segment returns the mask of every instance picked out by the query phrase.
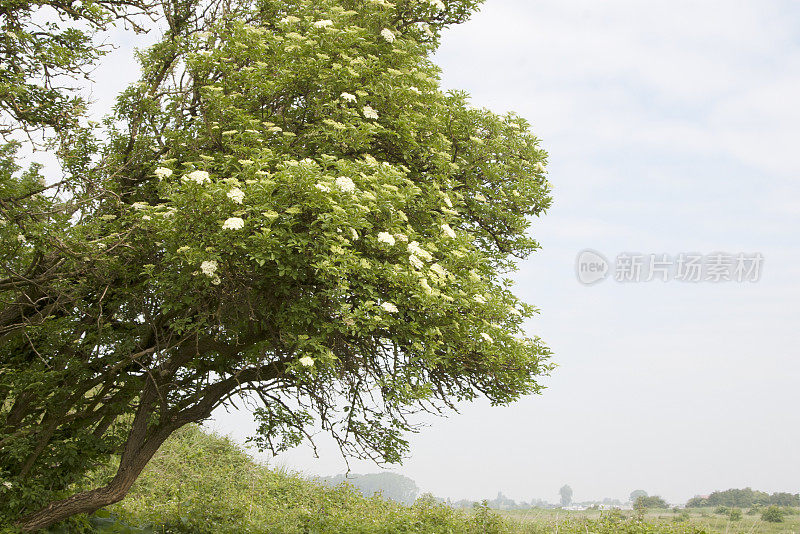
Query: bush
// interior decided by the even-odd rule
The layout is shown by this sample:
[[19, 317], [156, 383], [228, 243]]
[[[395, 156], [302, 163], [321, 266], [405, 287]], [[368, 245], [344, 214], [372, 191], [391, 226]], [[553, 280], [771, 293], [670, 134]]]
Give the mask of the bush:
[[740, 509], [736, 508], [731, 508], [729, 514], [729, 520], [732, 521], [738, 521], [742, 519], [742, 512]]
[[761, 512], [761, 520], [773, 523], [779, 523], [784, 521], [785, 511], [781, 508], [772, 504]]
[[714, 511], [715, 514], [726, 515], [730, 514], [730, 510], [728, 507], [724, 506], [718, 506]]

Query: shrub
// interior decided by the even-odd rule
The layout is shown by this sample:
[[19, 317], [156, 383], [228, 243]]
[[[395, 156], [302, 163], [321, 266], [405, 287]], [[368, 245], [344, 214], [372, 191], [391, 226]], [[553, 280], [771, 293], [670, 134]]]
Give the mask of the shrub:
[[761, 520], [773, 523], [779, 523], [784, 521], [785, 511], [781, 508], [772, 504], [761, 512]]

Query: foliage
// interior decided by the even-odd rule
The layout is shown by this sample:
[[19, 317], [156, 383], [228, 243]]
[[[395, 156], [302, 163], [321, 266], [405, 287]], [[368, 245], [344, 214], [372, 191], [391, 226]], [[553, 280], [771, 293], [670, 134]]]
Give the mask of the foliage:
[[745, 508], [747, 507], [776, 505], [777, 506], [800, 506], [800, 494], [796, 494], [776, 492], [771, 495], [765, 492], [752, 490], [751, 488], [745, 488], [743, 489], [731, 489], [723, 491], [715, 491], [706, 498], [700, 497], [694, 497], [687, 502], [687, 507], [714, 507], [721, 506]]
[[[27, 531], [121, 500], [168, 435], [240, 395], [259, 403], [257, 445], [275, 452], [296, 445], [319, 427], [331, 433], [346, 454], [398, 463], [407, 451], [406, 434], [417, 429], [410, 416], [422, 410], [438, 413], [483, 396], [499, 406], [540, 390], [539, 377], [550, 370], [547, 347], [523, 334], [523, 322], [537, 310], [515, 298], [506, 275], [539, 244], [525, 233], [532, 219], [551, 204], [545, 154], [521, 117], [472, 108], [465, 93], [440, 91], [438, 71], [430, 60], [443, 27], [466, 20], [479, 1], [449, 0], [445, 3], [276, 0], [202, 5], [183, 0], [163, 4], [164, 39], [141, 54], [142, 79], [124, 92], [105, 128], [55, 123], [64, 178], [46, 192], [36, 168], [20, 173], [9, 145], [0, 156], [0, 432], [1, 520], [18, 520]], [[91, 466], [120, 455], [118, 473], [95, 491], [71, 494]], [[96, 57], [78, 47], [71, 64], [84, 64]]]
[[729, 520], [732, 521], [738, 521], [742, 519], [742, 513], [741, 509], [737, 508], [731, 508], [729, 514]]
[[768, 522], [774, 523], [778, 523], [783, 522], [786, 514], [785, 510], [778, 506], [774, 505], [770, 505], [761, 512], [761, 519]]
[[663, 509], [670, 508], [668, 504], [664, 499], [659, 496], [639, 496], [636, 500], [633, 505], [635, 510], [643, 510], [653, 508]]
[[378, 494], [383, 498], [404, 504], [413, 504], [420, 490], [412, 479], [396, 473], [385, 472], [361, 475], [355, 474], [342, 474], [330, 477], [323, 477], [317, 480], [321, 483], [334, 486], [345, 483], [351, 485], [367, 497]]
[[648, 495], [649, 494], [645, 491], [640, 489], [638, 489], [631, 492], [629, 498], [631, 502], [635, 502], [639, 497], [647, 497]]

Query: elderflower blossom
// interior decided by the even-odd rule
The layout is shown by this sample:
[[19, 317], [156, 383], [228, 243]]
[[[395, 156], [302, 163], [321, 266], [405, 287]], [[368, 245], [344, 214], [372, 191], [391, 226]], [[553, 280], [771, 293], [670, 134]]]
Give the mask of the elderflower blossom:
[[429, 0], [429, 3], [438, 10], [441, 11], [445, 10], [445, 6], [442, 0]]
[[487, 333], [483, 332], [479, 335], [487, 342], [490, 343], [490, 344], [494, 342], [493, 338]]
[[397, 313], [399, 310], [393, 303], [389, 302], [382, 302], [381, 307], [388, 313]]
[[245, 195], [243, 191], [236, 186], [227, 193], [227, 197], [231, 199], [234, 203], [238, 204], [242, 204], [244, 199]]
[[420, 257], [425, 260], [430, 261], [433, 259], [432, 255], [427, 251], [419, 246], [419, 244], [417, 241], [413, 241], [408, 244], [407, 249], [411, 254]]
[[353, 103], [357, 100], [356, 96], [350, 93], [344, 92], [339, 96], [343, 99], [342, 100]]
[[163, 167], [158, 167], [154, 172], [155, 176], [160, 179], [163, 179], [169, 177], [173, 174], [173, 170]]
[[478, 193], [474, 195], [475, 200], [482, 202], [486, 202], [487, 201], [486, 197], [482, 194], [480, 193]]
[[293, 16], [290, 15], [280, 20], [280, 23], [285, 24], [293, 23], [298, 22], [302, 20], [297, 17]]
[[455, 238], [456, 234], [454, 230], [447, 223], [443, 223], [441, 227], [445, 235], [450, 238]]
[[413, 267], [417, 269], [421, 269], [424, 265], [424, 263], [416, 256], [412, 254], [412, 255], [409, 256], [409, 261]]
[[312, 367], [315, 363], [313, 358], [309, 356], [305, 356], [299, 359], [299, 363], [305, 367]]
[[318, 184], [315, 184], [316, 189], [317, 189], [323, 192], [327, 193], [331, 191], [330, 186], [324, 183], [317, 183]]
[[223, 229], [230, 230], [238, 230], [244, 228], [244, 219], [237, 217], [232, 217], [225, 220], [222, 226]]
[[328, 19], [324, 20], [321, 20], [317, 21], [313, 24], [315, 28], [324, 28], [333, 25], [333, 21]]
[[364, 117], [368, 119], [378, 119], [379, 115], [377, 111], [375, 110], [370, 106], [364, 106], [363, 111]]
[[184, 180], [192, 181], [196, 183], [201, 185], [210, 181], [209, 173], [206, 171], [196, 170], [184, 176]]
[[380, 232], [377, 238], [379, 242], [388, 244], [390, 246], [394, 246], [396, 242], [394, 236], [387, 232]]
[[200, 270], [208, 277], [214, 277], [218, 268], [218, 262], [214, 260], [207, 260], [202, 262], [200, 266]]
[[395, 40], [395, 36], [392, 31], [387, 28], [384, 28], [381, 32], [381, 36], [389, 43], [393, 43]]
[[336, 179], [335, 183], [337, 188], [346, 193], [354, 193], [356, 188], [355, 184], [349, 177], [341, 176]]
[[437, 263], [435, 263], [430, 266], [430, 270], [440, 277], [441, 278], [445, 278], [447, 274], [447, 272], [442, 266]]

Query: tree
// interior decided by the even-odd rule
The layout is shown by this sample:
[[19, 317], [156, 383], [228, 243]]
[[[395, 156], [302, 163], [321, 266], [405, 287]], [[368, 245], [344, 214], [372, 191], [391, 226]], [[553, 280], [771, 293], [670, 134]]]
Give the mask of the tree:
[[639, 489], [631, 492], [629, 497], [631, 502], [636, 502], [636, 500], [640, 497], [647, 497], [648, 493], [643, 490]]
[[562, 506], [567, 506], [571, 504], [572, 500], [573, 492], [572, 488], [568, 485], [564, 485], [559, 489], [560, 497], [560, 502]]
[[[81, 121], [53, 122], [64, 176], [57, 187], [43, 188], [37, 168], [21, 173], [9, 147], [0, 156], [0, 477], [0, 516], [28, 532], [121, 500], [165, 438], [188, 423], [202, 421], [217, 407], [244, 396], [258, 403], [258, 445], [273, 452], [297, 445], [319, 426], [336, 438], [344, 454], [396, 464], [407, 454], [406, 434], [417, 429], [412, 415], [422, 410], [439, 413], [482, 396], [499, 406], [541, 390], [537, 378], [549, 372], [548, 351], [539, 339], [525, 337], [521, 326], [537, 309], [516, 299], [505, 276], [539, 245], [526, 234], [531, 219], [548, 208], [551, 194], [544, 173], [546, 155], [522, 118], [470, 107], [466, 93], [439, 91], [438, 71], [430, 61], [442, 27], [464, 21], [477, 7], [477, 0], [452, 0], [442, 3], [278, 0], [197, 5], [181, 0], [164, 4], [164, 39], [141, 54], [142, 78], [122, 94], [101, 135]], [[82, 490], [81, 481], [92, 468], [117, 456], [117, 474], [103, 486]]]
[[635, 510], [645, 510], [651, 508], [656, 508], [663, 509], [670, 508], [668, 504], [664, 499], [659, 496], [639, 496], [634, 502], [633, 506]]

